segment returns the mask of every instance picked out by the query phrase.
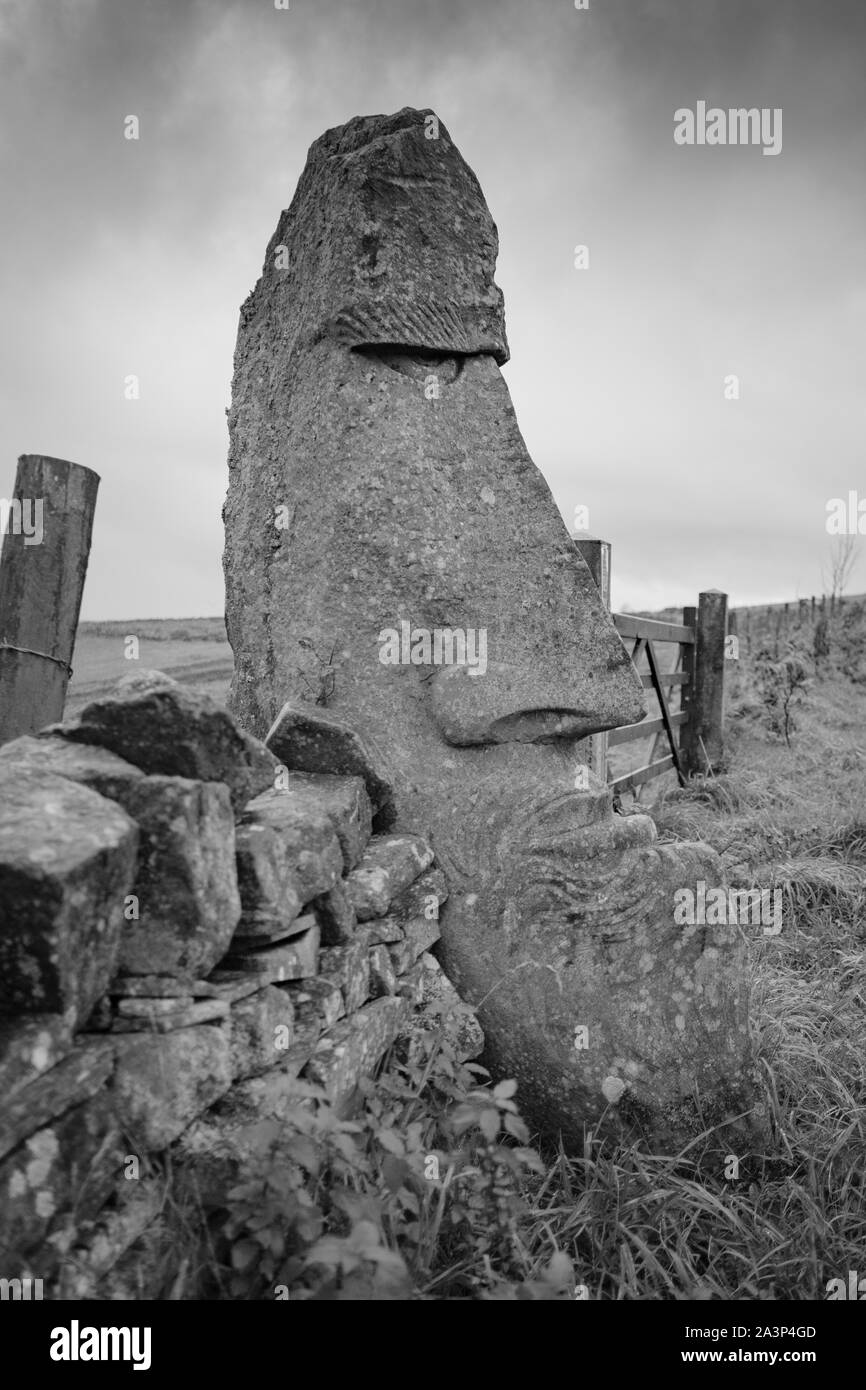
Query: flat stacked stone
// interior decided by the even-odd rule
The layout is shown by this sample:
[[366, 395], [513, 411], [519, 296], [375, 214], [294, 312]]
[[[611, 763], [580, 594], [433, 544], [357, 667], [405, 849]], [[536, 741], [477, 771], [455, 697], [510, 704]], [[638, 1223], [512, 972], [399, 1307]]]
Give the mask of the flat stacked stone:
[[363, 780], [379, 830], [385, 831], [394, 819], [394, 793], [391, 773], [386, 760], [377, 746], [327, 709], [289, 701], [282, 707], [266, 737], [265, 743], [282, 765], [291, 770], [348, 777], [359, 777]]
[[77, 718], [46, 728], [39, 737], [59, 737], [109, 750], [146, 773], [219, 783], [228, 786], [233, 809], [237, 814], [256, 795], [274, 786], [277, 762], [261, 742], [239, 727], [228, 711], [208, 696], [195, 693], [159, 672], [146, 672], [121, 680], [115, 692], [86, 706]]
[[391, 835], [373, 837], [358, 867], [348, 874], [347, 892], [360, 922], [385, 915], [395, 897], [413, 882], [433, 862], [433, 850], [421, 837], [414, 835]]
[[[155, 773], [149, 775], [104, 746], [71, 742], [65, 735], [75, 727], [71, 723], [54, 727], [55, 734], [18, 739], [0, 749], [0, 769], [21, 770], [41, 779], [58, 775], [87, 787], [118, 803], [139, 828], [136, 878], [119, 898], [123, 923], [116, 963], [120, 975], [174, 975], [188, 980], [208, 973], [225, 952], [241, 914], [233, 852], [234, 822], [230, 789], [221, 782]], [[151, 730], [154, 739], [178, 732], [179, 714], [175, 708], [165, 730]], [[128, 700], [110, 697], [98, 703], [103, 717], [118, 705], [122, 713]], [[188, 730], [188, 746], [194, 742], [195, 726]]]
[[229, 1028], [213, 1023], [202, 1023], [160, 1034], [138, 1033], [114, 1039], [117, 1061], [113, 1090], [114, 1105], [122, 1127], [143, 1154], [160, 1152], [179, 1137], [196, 1116], [205, 1110], [231, 1087], [233, 1079]]
[[0, 769], [0, 1011], [4, 1014], [63, 1014], [73, 1027], [82, 1024], [115, 973], [124, 929], [124, 900], [133, 885], [139, 836], [135, 823], [118, 805], [62, 777], [25, 770], [12, 761]]

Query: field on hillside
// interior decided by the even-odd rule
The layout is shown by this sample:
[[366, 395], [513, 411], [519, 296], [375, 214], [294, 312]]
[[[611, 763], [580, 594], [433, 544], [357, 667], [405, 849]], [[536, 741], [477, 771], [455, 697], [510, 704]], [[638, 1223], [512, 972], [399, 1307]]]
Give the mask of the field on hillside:
[[[77, 632], [73, 663], [73, 676], [69, 686], [65, 716], [75, 715], [89, 701], [109, 692], [119, 679], [134, 670], [158, 669], [222, 702], [227, 698], [233, 662], [222, 618], [139, 620], [81, 623]], [[129, 636], [138, 639], [138, 659], [129, 659], [125, 653], [130, 649]]]

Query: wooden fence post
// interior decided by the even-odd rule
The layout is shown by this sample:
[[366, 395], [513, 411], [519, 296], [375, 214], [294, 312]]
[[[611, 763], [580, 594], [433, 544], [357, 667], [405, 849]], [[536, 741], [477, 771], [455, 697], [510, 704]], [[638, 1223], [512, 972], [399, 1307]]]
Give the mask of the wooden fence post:
[[718, 770], [722, 763], [725, 680], [725, 640], [727, 629], [727, 595], [717, 590], [700, 593], [697, 614], [693, 682], [689, 710], [690, 716], [686, 770], [690, 773], [705, 773]]
[[[591, 573], [605, 608], [610, 612], [611, 592], [611, 554], [612, 548], [610, 543], [588, 535], [580, 535], [574, 538], [575, 544]], [[590, 768], [604, 783], [607, 779], [607, 763], [608, 741], [607, 733], [602, 732], [591, 736], [587, 740], [581, 741], [581, 747], [585, 749]]]
[[[681, 688], [680, 711], [688, 716], [687, 722], [681, 726], [679, 733], [679, 745], [681, 761], [684, 771], [688, 776], [693, 764], [693, 741], [694, 721], [693, 716], [695, 693], [695, 668], [696, 644], [681, 644], [680, 651], [680, 662], [682, 671], [688, 678]], [[682, 625], [697, 630], [697, 609], [693, 606], [685, 606], [682, 611]]]
[[14, 492], [0, 559], [0, 744], [62, 718], [89, 553], [99, 476], [88, 468], [63, 460], [37, 455], [19, 457]]

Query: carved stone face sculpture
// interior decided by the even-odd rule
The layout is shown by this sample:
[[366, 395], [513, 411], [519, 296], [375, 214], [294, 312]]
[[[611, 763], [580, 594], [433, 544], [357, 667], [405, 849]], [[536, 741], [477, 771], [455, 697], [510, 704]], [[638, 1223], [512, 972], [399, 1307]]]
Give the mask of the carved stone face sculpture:
[[612, 816], [609, 793], [598, 783], [576, 791], [577, 739], [643, 717], [642, 686], [547, 487], [525, 448], [500, 366], [508, 359], [501, 295], [493, 279], [498, 236], [477, 181], [433, 113], [407, 109], [388, 117], [357, 118], [314, 142], [294, 198], [268, 246], [262, 278], [242, 308], [230, 416], [230, 485], [225, 509], [227, 625], [236, 660], [231, 705], [243, 724], [264, 738], [286, 701], [338, 716], [385, 753], [393, 786], [396, 828], [429, 834], [451, 889], [441, 922], [443, 964], [463, 996], [479, 1006], [491, 1063], [521, 1081], [520, 1103], [537, 1122], [575, 1135], [584, 1119], [633, 1124], [670, 1136], [689, 1130], [695, 1092], [720, 1115], [743, 1099], [748, 1052], [742, 958], [732, 928], [678, 928], [673, 921], [675, 888], [719, 875], [716, 857], [705, 846], [657, 846], [649, 818]]

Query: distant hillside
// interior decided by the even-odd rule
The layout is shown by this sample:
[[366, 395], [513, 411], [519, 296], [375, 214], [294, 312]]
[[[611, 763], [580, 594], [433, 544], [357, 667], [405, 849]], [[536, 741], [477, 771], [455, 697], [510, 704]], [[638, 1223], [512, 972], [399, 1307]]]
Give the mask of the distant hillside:
[[78, 639], [96, 637], [122, 639], [130, 634], [149, 641], [205, 641], [226, 642], [226, 631], [223, 617], [196, 618], [105, 620], [80, 623], [77, 630]]

